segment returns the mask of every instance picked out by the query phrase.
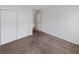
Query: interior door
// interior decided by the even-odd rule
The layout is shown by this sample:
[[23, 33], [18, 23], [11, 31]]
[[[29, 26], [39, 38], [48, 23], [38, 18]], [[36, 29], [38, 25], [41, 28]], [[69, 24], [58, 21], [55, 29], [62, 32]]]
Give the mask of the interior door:
[[28, 36], [28, 22], [29, 18], [28, 20], [28, 14], [27, 14], [23, 12], [18, 12], [18, 30], [17, 35], [18, 35], [17, 39], [18, 39]]
[[1, 44], [3, 44], [16, 40], [16, 11], [6, 10], [1, 10]]
[[41, 27], [41, 23], [40, 14], [37, 14], [36, 19], [36, 29], [40, 31]]

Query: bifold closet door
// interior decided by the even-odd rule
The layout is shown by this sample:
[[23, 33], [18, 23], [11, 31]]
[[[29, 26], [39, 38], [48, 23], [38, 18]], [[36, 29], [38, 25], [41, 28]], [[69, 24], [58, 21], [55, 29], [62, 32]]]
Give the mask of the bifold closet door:
[[18, 39], [28, 36], [28, 23], [29, 17], [28, 19], [28, 14], [24, 12], [19, 12], [17, 13], [18, 15], [18, 30], [17, 35], [18, 35], [17, 39]]
[[16, 40], [16, 11], [6, 10], [1, 10], [1, 44], [9, 43], [10, 42]]

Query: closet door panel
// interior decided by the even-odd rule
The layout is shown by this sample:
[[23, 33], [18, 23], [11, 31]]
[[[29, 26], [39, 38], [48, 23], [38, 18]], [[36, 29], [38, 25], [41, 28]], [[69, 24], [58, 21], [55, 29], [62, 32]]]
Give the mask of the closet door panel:
[[32, 30], [33, 32], [33, 16], [30, 12], [28, 15], [28, 33], [29, 31], [28, 35], [32, 35], [33, 34]]
[[1, 14], [1, 44], [3, 44], [16, 40], [16, 12], [15, 11], [11, 11], [5, 10], [3, 11], [2, 9]]
[[28, 36], [28, 14], [27, 14], [23, 12], [18, 12], [18, 35], [17, 39], [18, 39]]

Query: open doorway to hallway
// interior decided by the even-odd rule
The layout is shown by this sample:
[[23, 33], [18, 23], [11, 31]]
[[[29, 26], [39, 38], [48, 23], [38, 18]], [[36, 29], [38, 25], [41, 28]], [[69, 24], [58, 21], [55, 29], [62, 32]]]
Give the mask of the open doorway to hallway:
[[41, 31], [40, 30], [41, 28], [41, 19], [40, 10], [34, 9], [33, 10], [33, 33], [37, 30]]

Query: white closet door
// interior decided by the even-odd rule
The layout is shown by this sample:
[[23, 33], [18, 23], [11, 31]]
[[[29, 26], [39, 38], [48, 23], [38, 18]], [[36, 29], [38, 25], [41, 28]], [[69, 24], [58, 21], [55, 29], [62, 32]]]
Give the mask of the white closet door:
[[28, 36], [28, 14], [23, 12], [18, 12], [18, 34], [17, 32], [18, 36], [17, 39], [18, 39]]
[[14, 11], [5, 10], [1, 10], [1, 44], [3, 44], [16, 40], [16, 12]]
[[32, 13], [29, 13], [28, 16], [28, 33], [29, 31], [28, 35], [32, 35], [33, 34], [32, 29], [33, 31], [33, 17]]

